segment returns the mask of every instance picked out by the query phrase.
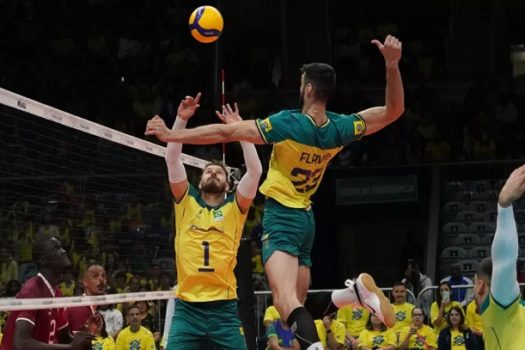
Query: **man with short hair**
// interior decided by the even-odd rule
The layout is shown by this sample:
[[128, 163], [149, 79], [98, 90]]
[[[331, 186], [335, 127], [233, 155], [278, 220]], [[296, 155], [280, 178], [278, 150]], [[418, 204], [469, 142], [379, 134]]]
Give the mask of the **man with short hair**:
[[[85, 332], [77, 332], [72, 339], [65, 312], [63, 308], [51, 308], [49, 309], [14, 311], [9, 314], [0, 350], [83, 350], [90, 347], [93, 336]], [[27, 298], [53, 298], [62, 296], [58, 286], [64, 273], [71, 268], [71, 262], [66, 252], [63, 248], [59, 240], [54, 237], [43, 237], [36, 242], [33, 248], [33, 255], [39, 268], [37, 276], [28, 279], [16, 297], [20, 299]]]
[[482, 319], [485, 348], [489, 350], [521, 350], [525, 348], [525, 305], [521, 298], [520, 289], [517, 280], [517, 272], [516, 265], [519, 254], [519, 245], [517, 228], [512, 205], [514, 201], [520, 198], [525, 191], [525, 164], [513, 171], [503, 186], [498, 199], [498, 213], [496, 230], [491, 249], [491, 257], [483, 259], [474, 277], [474, 296]]
[[415, 306], [407, 301], [407, 290], [406, 285], [402, 282], [396, 282], [393, 287], [392, 294], [394, 299], [394, 303], [392, 305], [394, 309], [396, 321], [393, 330], [398, 337], [403, 328], [411, 324], [412, 320], [412, 311]]
[[116, 342], [116, 350], [156, 350], [153, 334], [144, 327], [141, 326], [141, 318], [140, 311], [137, 306], [131, 305], [127, 311], [127, 321], [129, 326], [125, 328], [118, 334]]
[[[371, 108], [355, 114], [345, 115], [330, 112], [326, 109], [328, 101], [335, 89], [336, 75], [334, 70], [329, 64], [313, 63], [304, 65], [302, 69], [300, 92], [303, 110], [285, 110], [263, 119], [240, 121], [226, 125], [214, 124], [186, 130], [169, 130], [158, 116], [148, 122], [145, 134], [157, 136], [161, 141], [200, 144], [212, 144], [221, 142], [246, 141], [257, 144], [274, 144], [267, 178], [259, 190], [266, 196], [263, 222], [262, 251], [265, 270], [273, 296], [273, 301], [280, 314], [294, 331], [302, 349], [322, 349], [312, 316], [303, 306], [310, 283], [310, 255], [315, 233], [315, 224], [310, 197], [316, 192], [330, 160], [348, 144], [380, 130], [399, 118], [404, 110], [404, 92], [398, 64], [401, 57], [401, 41], [389, 35], [383, 44], [377, 40], [372, 41], [379, 49], [385, 60], [387, 81], [385, 106]], [[338, 308], [350, 304], [363, 305], [375, 313], [390, 327], [394, 324], [393, 310], [389, 302], [370, 275], [362, 273], [355, 281], [348, 281], [346, 290], [337, 291], [325, 298], [320, 307], [328, 315]], [[233, 114], [232, 110], [223, 106], [223, 118]]]
[[[101, 265], [95, 264], [88, 267], [84, 273], [82, 283], [84, 291], [83, 296], [89, 296], [103, 295], [106, 293], [107, 281], [106, 271]], [[96, 314], [96, 306], [92, 305], [87, 305], [85, 306], [71, 307], [66, 310], [69, 325], [72, 332], [74, 333], [84, 329], [87, 321]], [[96, 316], [93, 320], [94, 321], [100, 322]]]
[[[178, 281], [176, 292], [177, 301], [167, 343], [167, 350], [182, 349], [197, 349], [202, 342], [210, 342], [221, 349], [236, 350], [247, 349], [237, 303], [237, 283], [234, 271], [237, 261], [237, 254], [247, 214], [255, 196], [262, 171], [262, 167], [254, 145], [246, 142], [240, 142], [247, 171], [240, 180], [234, 193], [229, 193], [230, 188], [228, 171], [222, 162], [212, 162], [204, 166], [197, 189], [189, 183], [185, 169], [180, 157], [182, 144], [170, 143], [167, 148], [166, 160], [171, 191], [175, 200], [175, 216], [176, 220], [175, 252]], [[188, 96], [180, 103], [173, 129], [183, 129], [198, 107], [200, 98], [200, 92], [195, 98]], [[227, 117], [218, 113], [227, 124], [241, 120], [235, 105], [235, 111], [230, 109]]]
[[[450, 265], [450, 275], [442, 279], [440, 282], [448, 282], [452, 286], [464, 286], [473, 285], [473, 281], [469, 278], [465, 276], [461, 273], [461, 265], [458, 263], [454, 263]], [[451, 294], [450, 296], [452, 301], [457, 301], [465, 307], [472, 298], [472, 294], [471, 289], [463, 288], [452, 288]]]

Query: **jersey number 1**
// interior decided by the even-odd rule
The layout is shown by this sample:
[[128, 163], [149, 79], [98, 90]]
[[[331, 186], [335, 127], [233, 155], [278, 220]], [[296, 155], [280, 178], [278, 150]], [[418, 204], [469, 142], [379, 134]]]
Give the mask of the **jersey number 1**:
[[212, 267], [209, 267], [210, 253], [210, 246], [208, 241], [203, 241], [202, 244], [204, 251], [204, 267], [198, 269], [199, 272], [213, 272], [216, 270]]

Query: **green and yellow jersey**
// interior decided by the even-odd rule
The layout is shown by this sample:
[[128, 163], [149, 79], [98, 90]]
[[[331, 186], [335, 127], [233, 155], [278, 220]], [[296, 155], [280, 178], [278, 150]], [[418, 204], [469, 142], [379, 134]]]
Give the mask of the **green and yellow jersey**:
[[383, 331], [378, 331], [365, 329], [360, 333], [359, 338], [358, 349], [365, 347], [373, 349], [382, 349], [386, 347], [391, 346], [397, 347], [397, 337], [394, 331], [390, 329]]
[[137, 332], [132, 332], [130, 327], [127, 327], [120, 332], [117, 337], [116, 344], [116, 350], [128, 350], [132, 349], [149, 350], [156, 350], [153, 334], [146, 328], [141, 326]]
[[215, 207], [210, 207], [205, 203], [197, 189], [190, 185], [180, 202], [175, 204], [176, 223], [175, 251], [178, 282], [176, 293], [177, 298], [190, 302], [199, 302], [237, 299], [236, 291], [237, 285], [234, 271], [237, 261], [236, 256], [243, 230], [246, 214], [242, 213], [233, 194], [228, 196], [222, 205]]
[[442, 323], [438, 326], [434, 324], [436, 320], [438, 317], [440, 308], [437, 303], [438, 302], [434, 301], [431, 306], [430, 319], [433, 326], [437, 335], [444, 329], [448, 326], [446, 319], [447, 319], [448, 314], [453, 306], [459, 307], [463, 314], [464, 317], [465, 315], [462, 305], [459, 302], [455, 301], [451, 301], [450, 305], [445, 306], [444, 310]]
[[321, 126], [316, 126], [312, 117], [297, 110], [284, 110], [265, 119], [257, 119], [256, 124], [265, 143], [271, 143], [273, 146], [267, 178], [260, 188], [260, 192], [285, 206], [293, 208], [307, 208], [311, 203], [310, 197], [316, 192], [329, 162], [343, 147], [365, 135], [366, 127], [364, 120], [358, 114], [346, 115], [326, 112], [328, 120]]
[[[437, 338], [435, 330], [426, 325], [422, 325], [418, 329], [416, 333], [410, 337], [408, 345], [408, 349], [429, 349], [429, 347], [436, 349], [438, 348], [437, 343]], [[411, 326], [409, 325], [402, 329], [399, 338], [399, 344], [402, 344], [408, 336]]]
[[481, 320], [481, 316], [478, 314], [475, 300], [472, 300], [467, 306], [465, 318], [465, 324], [474, 332], [478, 333], [482, 333], [483, 331], [483, 325]]
[[337, 312], [337, 320], [344, 324], [345, 328], [353, 337], [357, 338], [364, 329], [371, 313], [363, 307], [354, 307], [349, 305], [339, 309]]
[[[336, 320], [332, 320], [330, 327], [331, 331], [334, 335], [336, 342], [343, 345], [345, 344], [345, 335], [346, 337], [345, 327], [342, 323]], [[318, 319], [314, 321], [315, 325], [320, 341], [325, 349], [327, 346], [327, 340], [328, 334], [322, 320]]]
[[396, 304], [392, 304], [396, 318], [394, 326], [392, 329], [395, 333], [400, 333], [402, 329], [412, 323], [412, 311], [415, 306], [410, 303], [406, 302], [398, 305]]
[[492, 350], [520, 350], [525, 349], [525, 302], [518, 296], [515, 301], [506, 307], [501, 305], [490, 295], [485, 300], [480, 308], [481, 318], [483, 325], [483, 333], [485, 345], [485, 349]]

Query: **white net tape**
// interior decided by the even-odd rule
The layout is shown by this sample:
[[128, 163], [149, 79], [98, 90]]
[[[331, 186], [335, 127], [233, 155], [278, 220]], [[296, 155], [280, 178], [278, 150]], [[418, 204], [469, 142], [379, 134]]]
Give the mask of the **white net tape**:
[[22, 299], [0, 299], [0, 311], [14, 311], [32, 309], [30, 310], [57, 308], [73, 307], [95, 305], [113, 304], [131, 302], [157, 300], [175, 298], [174, 291], [156, 291], [154, 292], [147, 292], [127, 293], [93, 296], [64, 297], [56, 298], [44, 298]]
[[[146, 152], [157, 156], [164, 157], [166, 152], [166, 147], [161, 146], [138, 138], [102, 125], [85, 119], [33, 100], [0, 87], [0, 103], [15, 109], [29, 113], [33, 115], [80, 131], [86, 133], [132, 148]], [[192, 166], [203, 169], [208, 161], [186, 154], [182, 154], [183, 163]], [[235, 169], [229, 168], [230, 172]]]

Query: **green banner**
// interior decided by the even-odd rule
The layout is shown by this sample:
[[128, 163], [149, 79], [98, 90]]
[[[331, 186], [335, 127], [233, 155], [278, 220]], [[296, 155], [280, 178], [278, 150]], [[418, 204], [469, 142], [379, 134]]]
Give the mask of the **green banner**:
[[341, 179], [336, 179], [336, 199], [338, 205], [373, 203], [400, 202], [409, 201], [417, 201], [418, 197], [417, 175], [399, 175], [401, 176], [379, 177], [353, 178]]

